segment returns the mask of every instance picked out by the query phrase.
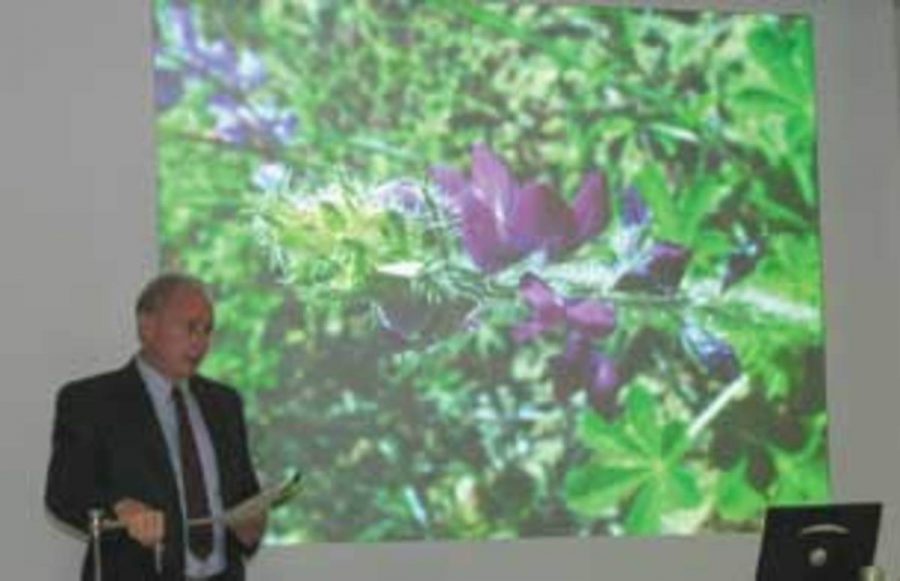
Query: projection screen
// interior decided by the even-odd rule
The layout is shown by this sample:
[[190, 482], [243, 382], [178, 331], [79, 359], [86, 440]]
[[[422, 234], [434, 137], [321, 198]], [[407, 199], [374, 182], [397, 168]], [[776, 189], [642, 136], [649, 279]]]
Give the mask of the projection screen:
[[271, 481], [292, 465], [307, 473], [300, 500], [272, 514], [271, 543], [660, 535], [758, 531], [766, 505], [826, 501], [829, 488], [813, 18], [808, 14], [454, 1], [211, 3], [172, 0], [154, 3], [154, 72], [159, 181], [159, 234], [164, 267], [202, 274], [218, 294], [217, 344], [207, 372], [243, 388], [260, 467]]

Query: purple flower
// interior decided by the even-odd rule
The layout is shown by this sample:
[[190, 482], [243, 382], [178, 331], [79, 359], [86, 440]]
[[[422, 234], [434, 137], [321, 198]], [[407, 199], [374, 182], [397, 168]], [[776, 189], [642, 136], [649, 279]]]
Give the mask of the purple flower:
[[240, 83], [237, 76], [239, 57], [237, 50], [232, 42], [222, 39], [211, 42], [202, 41], [187, 50], [190, 59], [190, 63], [198, 75], [215, 77], [230, 89], [240, 89]]
[[624, 190], [622, 198], [622, 210], [621, 208], [622, 222], [626, 228], [641, 228], [648, 224], [650, 217], [650, 211], [638, 190], [634, 186], [630, 186]]
[[248, 92], [260, 87], [264, 84], [267, 79], [267, 73], [262, 59], [255, 53], [247, 50], [241, 52], [236, 69], [233, 74], [232, 81], [243, 91]]
[[196, 30], [193, 11], [185, 5], [176, 5], [169, 8], [169, 16], [173, 26], [172, 29], [174, 36], [173, 43], [177, 49], [187, 52], [191, 52], [195, 50], [198, 45], [199, 36]]
[[614, 289], [622, 291], [636, 291], [657, 294], [670, 295], [677, 291], [691, 256], [691, 250], [677, 244], [666, 242], [661, 242], [656, 244], [643, 256], [639, 258], [637, 264], [623, 274], [615, 283]]
[[562, 353], [553, 357], [550, 362], [550, 372], [557, 400], [563, 402], [580, 389], [585, 389], [590, 403], [598, 412], [606, 414], [613, 413], [617, 389], [624, 383], [623, 377], [612, 360], [593, 348], [594, 341], [608, 336], [616, 328], [616, 310], [610, 305], [597, 300], [565, 298], [559, 295], [544, 281], [534, 274], [526, 273], [520, 281], [520, 295], [531, 311], [531, 318], [513, 328], [511, 332], [515, 341], [524, 342], [558, 329], [565, 330], [566, 345]]
[[566, 345], [563, 352], [551, 358], [549, 364], [554, 396], [559, 403], [566, 403], [573, 394], [587, 386], [590, 380], [591, 362], [593, 353], [590, 342], [577, 334], [570, 334], [566, 339]]
[[216, 119], [215, 133], [221, 140], [234, 145], [253, 143], [263, 146], [287, 145], [296, 133], [297, 117], [292, 113], [281, 111], [272, 106], [253, 106], [235, 98], [229, 94], [221, 93], [212, 97], [210, 101], [210, 109]]
[[682, 329], [680, 336], [682, 344], [688, 354], [707, 375], [721, 382], [730, 383], [741, 375], [740, 363], [731, 345], [709, 332], [694, 324], [686, 324]]
[[381, 207], [408, 216], [420, 216], [426, 213], [427, 207], [425, 195], [421, 184], [409, 178], [399, 178], [383, 183], [372, 191], [371, 196], [375, 203]]
[[512, 328], [512, 336], [518, 342], [524, 342], [557, 328], [564, 327], [568, 330], [574, 332], [588, 340], [601, 339], [609, 335], [616, 328], [616, 311], [612, 305], [596, 300], [588, 299], [565, 298], [560, 296], [542, 279], [531, 273], [526, 273], [520, 280], [519, 288], [521, 297], [531, 311], [531, 319]]
[[615, 362], [601, 353], [594, 353], [590, 362], [590, 381], [587, 388], [588, 400], [595, 411], [609, 418], [617, 411], [617, 402], [616, 397], [619, 389], [623, 383], [620, 373]]
[[277, 192], [286, 188], [290, 182], [291, 172], [289, 168], [283, 164], [278, 162], [270, 162], [262, 164], [258, 167], [251, 178], [252, 184], [264, 192]]
[[579, 333], [571, 333], [567, 339], [565, 350], [560, 354], [553, 357], [550, 362], [550, 373], [552, 378], [555, 398], [563, 404], [576, 392], [583, 389], [592, 408], [606, 417], [613, 415], [617, 409], [616, 404], [616, 397], [619, 389], [624, 383], [622, 376], [613, 360], [602, 353], [592, 349], [590, 340]]
[[483, 143], [473, 146], [471, 178], [452, 168], [436, 167], [431, 170], [432, 178], [449, 199], [460, 219], [463, 246], [478, 268], [489, 273], [496, 272], [533, 252], [542, 251], [551, 259], [558, 258], [599, 234], [608, 222], [607, 194], [603, 177], [594, 171], [585, 175], [571, 206], [546, 185], [534, 182], [519, 184], [502, 160]]
[[184, 85], [182, 76], [180, 72], [176, 70], [159, 68], [154, 68], [154, 96], [156, 111], [162, 112], [167, 110], [179, 102], [184, 92]]
[[206, 40], [200, 32], [195, 12], [187, 6], [177, 5], [169, 9], [168, 44], [157, 51], [155, 57], [159, 68], [156, 76], [157, 88], [157, 109], [162, 110], [173, 105], [180, 98], [183, 84], [186, 78], [212, 82], [218, 90], [207, 102], [216, 122], [215, 133], [218, 138], [233, 145], [251, 144], [263, 148], [287, 145], [293, 139], [298, 123], [297, 116], [270, 103], [257, 103], [252, 97], [252, 92], [263, 86], [267, 77], [265, 66], [259, 55], [252, 51], [239, 49], [228, 39]]
[[180, 6], [170, 8], [170, 20], [172, 24], [172, 47], [188, 73], [199, 78], [213, 78], [231, 92], [250, 92], [262, 86], [266, 79], [266, 71], [259, 56], [248, 50], [238, 51], [232, 42], [220, 39], [211, 42], [204, 39], [197, 29], [195, 13], [188, 7]]
[[722, 280], [721, 291], [723, 292], [741, 280], [753, 271], [756, 267], [764, 252], [763, 242], [750, 240], [742, 244], [733, 252], [729, 256], [725, 275]]

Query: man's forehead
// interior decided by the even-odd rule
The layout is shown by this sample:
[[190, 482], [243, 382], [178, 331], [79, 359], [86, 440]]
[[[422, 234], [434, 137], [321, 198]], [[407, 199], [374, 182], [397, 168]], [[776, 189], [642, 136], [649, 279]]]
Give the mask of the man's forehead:
[[202, 290], [186, 286], [174, 289], [163, 306], [163, 310], [174, 310], [184, 312], [191, 314], [212, 314], [212, 305], [210, 300]]

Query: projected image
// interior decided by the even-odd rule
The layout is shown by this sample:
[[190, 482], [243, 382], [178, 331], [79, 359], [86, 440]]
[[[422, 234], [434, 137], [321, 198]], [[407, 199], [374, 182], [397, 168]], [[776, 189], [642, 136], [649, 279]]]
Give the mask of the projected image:
[[160, 202], [159, 226], [164, 266], [194, 272], [210, 282], [218, 301], [216, 345], [204, 371], [243, 389], [257, 461], [270, 481], [296, 466], [306, 475], [299, 499], [271, 515], [270, 543], [686, 534], [758, 530], [767, 504], [821, 501], [828, 497], [828, 476], [812, 25], [809, 17], [441, 0], [191, 2], [171, 0], [154, 2], [154, 51]]

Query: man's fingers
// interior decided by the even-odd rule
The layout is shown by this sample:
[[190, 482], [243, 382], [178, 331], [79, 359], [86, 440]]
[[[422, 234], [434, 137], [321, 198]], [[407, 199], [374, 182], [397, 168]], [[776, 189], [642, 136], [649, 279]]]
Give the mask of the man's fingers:
[[265, 513], [264, 514], [249, 518], [233, 525], [231, 529], [240, 542], [247, 547], [251, 547], [259, 542], [265, 530], [267, 521]]
[[130, 537], [147, 547], [153, 547], [164, 539], [165, 519], [163, 513], [133, 499], [126, 499], [116, 504], [115, 511], [126, 528]]
[[164, 535], [164, 518], [162, 513], [158, 511], [148, 511], [138, 516], [137, 533], [134, 537], [142, 544], [149, 547], [153, 546], [161, 541]]

